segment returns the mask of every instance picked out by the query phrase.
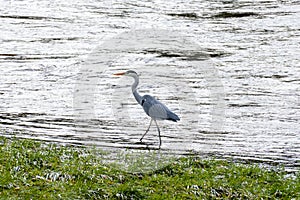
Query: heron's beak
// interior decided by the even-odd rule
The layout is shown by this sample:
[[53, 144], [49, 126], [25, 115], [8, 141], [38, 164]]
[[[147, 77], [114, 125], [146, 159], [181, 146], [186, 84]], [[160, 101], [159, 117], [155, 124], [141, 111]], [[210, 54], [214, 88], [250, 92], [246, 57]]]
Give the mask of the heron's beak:
[[118, 76], [126, 74], [124, 73], [126, 72], [123, 72], [119, 73], [112, 74]]

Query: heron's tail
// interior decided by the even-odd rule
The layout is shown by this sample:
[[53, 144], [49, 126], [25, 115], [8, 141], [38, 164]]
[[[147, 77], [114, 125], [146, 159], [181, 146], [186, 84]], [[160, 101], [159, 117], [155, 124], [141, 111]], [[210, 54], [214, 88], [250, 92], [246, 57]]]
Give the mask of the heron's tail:
[[168, 114], [168, 118], [166, 119], [176, 122], [180, 120], [180, 119], [176, 114], [172, 112], [168, 112], [167, 116]]

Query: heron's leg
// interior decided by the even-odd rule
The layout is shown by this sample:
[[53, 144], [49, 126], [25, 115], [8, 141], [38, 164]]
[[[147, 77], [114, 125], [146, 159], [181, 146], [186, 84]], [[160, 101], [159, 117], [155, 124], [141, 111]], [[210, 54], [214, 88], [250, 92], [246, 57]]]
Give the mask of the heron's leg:
[[160, 130], [156, 120], [154, 118], [154, 121], [157, 127], [159, 138], [159, 149], [161, 146], [161, 139]]
[[148, 132], [152, 123], [153, 120], [152, 117], [149, 125], [146, 131], [143, 135], [141, 139], [140, 140], [142, 143], [142, 140], [144, 137]]

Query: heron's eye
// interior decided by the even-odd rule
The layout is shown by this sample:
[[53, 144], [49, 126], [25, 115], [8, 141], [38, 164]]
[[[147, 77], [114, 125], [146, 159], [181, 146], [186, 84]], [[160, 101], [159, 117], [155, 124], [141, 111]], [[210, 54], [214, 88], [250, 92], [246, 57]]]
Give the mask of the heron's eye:
[[142, 99], [141, 103], [142, 107], [143, 105], [146, 101], [146, 99]]

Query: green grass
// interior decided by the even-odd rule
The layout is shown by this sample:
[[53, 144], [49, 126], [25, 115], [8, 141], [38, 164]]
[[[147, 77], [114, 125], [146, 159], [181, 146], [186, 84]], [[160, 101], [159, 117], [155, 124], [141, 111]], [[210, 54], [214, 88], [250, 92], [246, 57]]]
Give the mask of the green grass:
[[90, 148], [68, 147], [25, 139], [7, 139], [0, 136], [0, 199], [123, 199], [294, 199], [300, 199], [300, 173], [290, 176], [282, 170], [271, 170], [263, 169], [255, 165], [249, 165], [211, 159], [205, 160], [193, 157], [182, 158], [173, 161], [168, 165], [158, 170], [145, 174], [139, 173], [135, 174], [122, 171], [110, 164], [103, 164], [99, 150]]

